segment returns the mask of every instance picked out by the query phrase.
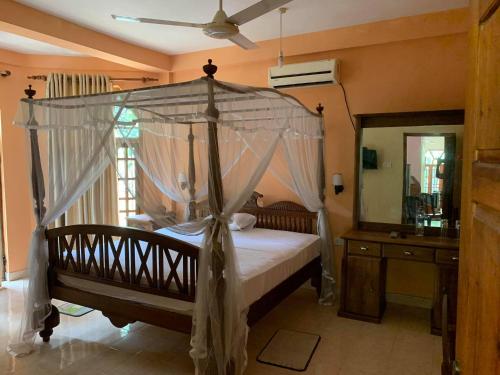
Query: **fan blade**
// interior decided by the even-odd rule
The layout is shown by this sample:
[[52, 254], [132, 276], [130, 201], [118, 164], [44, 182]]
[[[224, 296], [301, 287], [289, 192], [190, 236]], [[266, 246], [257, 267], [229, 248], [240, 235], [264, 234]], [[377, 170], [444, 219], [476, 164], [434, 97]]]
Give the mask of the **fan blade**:
[[239, 26], [263, 15], [288, 3], [293, 0], [262, 0], [257, 3], [233, 15], [226, 20], [229, 22], [235, 24]]
[[248, 50], [249, 49], [254, 49], [259, 47], [240, 33], [239, 33], [228, 39], [231, 41], [244, 49]]
[[157, 24], [175, 26], [193, 27], [198, 28], [202, 28], [206, 27], [206, 24], [193, 23], [185, 22], [174, 21], [155, 19], [147, 18], [133, 17], [116, 15], [112, 15], [112, 18], [118, 21], [141, 23]]

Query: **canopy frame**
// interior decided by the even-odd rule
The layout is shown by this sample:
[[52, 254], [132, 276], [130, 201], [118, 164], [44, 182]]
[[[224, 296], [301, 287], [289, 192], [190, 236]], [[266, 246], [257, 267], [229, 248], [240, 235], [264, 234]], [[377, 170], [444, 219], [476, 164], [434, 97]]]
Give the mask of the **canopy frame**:
[[[224, 297], [227, 282], [224, 277], [226, 261], [220, 232], [226, 230], [228, 217], [224, 217], [223, 208], [224, 199], [221, 168], [221, 162], [219, 152], [218, 127], [220, 114], [226, 112], [217, 110], [216, 103], [224, 102], [223, 97], [218, 100], [214, 88], [216, 87], [237, 93], [245, 93], [234, 86], [215, 81], [214, 75], [217, 69], [210, 59], [208, 64], [203, 67], [207, 77], [202, 78], [207, 84], [207, 99], [199, 102], [204, 103], [208, 100], [208, 105], [204, 114], [195, 114], [203, 117], [208, 126], [208, 166], [209, 170], [208, 197], [209, 206], [212, 217], [208, 224], [211, 234], [212, 257], [211, 264], [214, 284], [210, 286], [215, 292], [217, 299], [216, 308], [221, 319], [219, 326], [220, 331], [214, 330], [209, 318], [207, 322], [209, 353], [205, 366], [208, 373], [218, 373], [232, 374], [235, 370], [235, 364], [231, 362], [226, 363], [226, 369], [221, 369], [211, 337], [218, 336], [222, 343], [222, 349], [231, 344], [224, 341], [229, 332], [225, 332], [224, 315], [225, 308]], [[29, 104], [29, 120], [25, 125], [29, 132], [31, 145], [31, 163], [34, 207], [37, 220], [38, 230], [42, 230], [41, 221], [46, 209], [44, 205], [45, 193], [37, 130], [40, 129], [34, 115], [35, 106], [70, 109], [84, 108], [87, 110], [95, 104], [87, 103], [77, 105], [71, 104], [58, 104], [46, 99], [37, 100], [33, 99], [35, 92], [30, 86], [26, 93], [29, 98], [21, 100]], [[196, 173], [194, 159], [194, 146], [193, 121], [173, 121], [189, 125], [188, 144], [188, 155], [189, 219], [193, 219], [196, 214], [196, 204], [195, 193]], [[108, 103], [120, 107], [113, 117], [112, 124], [116, 125], [123, 110], [128, 108], [148, 110], [150, 104], [139, 105], [134, 103], [137, 99], [129, 99], [132, 93], [145, 89], [134, 89], [120, 92], [121, 100]], [[320, 200], [324, 203], [325, 174], [324, 165], [324, 124], [321, 120], [321, 139], [319, 143], [319, 172]], [[307, 110], [308, 115], [322, 118], [322, 104], [317, 107], [318, 114], [311, 112], [296, 99], [273, 89], [259, 89], [287, 98]], [[141, 99], [148, 102], [167, 99], [184, 99], [187, 95], [168, 97]], [[276, 120], [276, 117], [261, 118], [252, 119], [252, 121], [267, 120]], [[85, 95], [85, 99], [92, 97], [110, 94]], [[155, 88], [169, 86], [185, 85], [189, 83], [158, 86]], [[237, 102], [246, 98], [232, 98], [231, 102]], [[187, 105], [198, 102], [182, 102]], [[187, 114], [178, 115], [173, 117], [181, 117]], [[69, 99], [78, 97], [67, 97]]]

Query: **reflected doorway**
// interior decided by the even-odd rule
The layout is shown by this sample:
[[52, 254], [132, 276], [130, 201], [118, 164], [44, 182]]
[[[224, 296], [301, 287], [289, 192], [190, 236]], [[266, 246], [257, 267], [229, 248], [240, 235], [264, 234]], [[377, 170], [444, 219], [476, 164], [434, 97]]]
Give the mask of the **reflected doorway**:
[[452, 189], [456, 142], [456, 137], [455, 133], [445, 134], [420, 134], [404, 133], [404, 153], [403, 174], [404, 178], [403, 191], [402, 224], [414, 224], [418, 213], [423, 214], [427, 226], [440, 227], [443, 219], [451, 217], [452, 203]]

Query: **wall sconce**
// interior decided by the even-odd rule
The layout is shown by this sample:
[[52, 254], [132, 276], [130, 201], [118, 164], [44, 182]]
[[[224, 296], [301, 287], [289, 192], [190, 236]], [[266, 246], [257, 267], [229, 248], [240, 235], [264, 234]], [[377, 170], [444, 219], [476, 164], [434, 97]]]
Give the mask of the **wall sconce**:
[[343, 178], [342, 174], [338, 173], [337, 173], [333, 175], [332, 184], [333, 182], [335, 194], [337, 195], [343, 191], [344, 189], [343, 182]]
[[184, 172], [180, 172], [178, 176], [178, 182], [182, 190], [184, 190], [187, 188], [188, 182], [186, 174]]
[[0, 77], [7, 77], [11, 75], [11, 72], [8, 70], [3, 70], [5, 71], [0, 71]]

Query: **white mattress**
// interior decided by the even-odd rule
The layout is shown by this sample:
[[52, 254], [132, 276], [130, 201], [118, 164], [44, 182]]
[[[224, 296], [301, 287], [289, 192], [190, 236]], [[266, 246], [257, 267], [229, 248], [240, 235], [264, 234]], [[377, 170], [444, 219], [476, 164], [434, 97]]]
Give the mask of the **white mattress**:
[[[257, 228], [247, 231], [232, 231], [236, 252], [236, 257], [239, 264], [246, 306], [250, 305], [319, 255], [320, 240], [317, 235], [298, 233]], [[66, 285], [74, 288], [99, 294], [127, 300], [185, 314], [192, 314], [192, 303], [130, 290], [81, 279], [65, 275], [58, 275], [59, 281]], [[202, 235], [196, 236], [181, 235], [165, 228], [157, 231], [157, 232], [200, 246], [202, 241]]]

